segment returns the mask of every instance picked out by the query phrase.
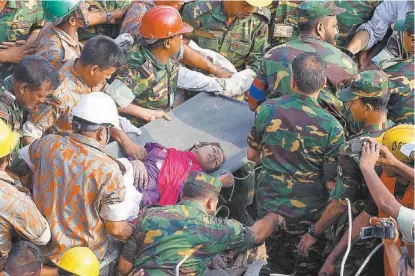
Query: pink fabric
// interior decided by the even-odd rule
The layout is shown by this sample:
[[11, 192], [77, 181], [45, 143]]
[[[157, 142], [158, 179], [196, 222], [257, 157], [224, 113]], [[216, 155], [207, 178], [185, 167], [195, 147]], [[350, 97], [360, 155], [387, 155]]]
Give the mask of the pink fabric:
[[173, 148], [168, 148], [167, 156], [161, 169], [160, 173], [158, 177], [158, 184], [160, 195], [160, 199], [158, 204], [163, 205], [174, 205], [178, 201], [179, 193], [182, 189], [182, 187], [187, 178], [190, 171], [201, 171], [194, 154], [188, 151], [183, 151], [177, 150]]

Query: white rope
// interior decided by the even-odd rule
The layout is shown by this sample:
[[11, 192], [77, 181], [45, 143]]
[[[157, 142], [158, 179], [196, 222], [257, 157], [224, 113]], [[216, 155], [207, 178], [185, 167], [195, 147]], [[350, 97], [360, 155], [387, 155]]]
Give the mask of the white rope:
[[376, 253], [377, 250], [383, 246], [383, 243], [381, 243], [376, 247], [375, 247], [365, 260], [363, 264], [361, 266], [357, 272], [355, 276], [359, 276], [361, 272], [362, 272], [364, 268], [370, 260], [372, 256]]
[[347, 198], [346, 198], [348, 209], [348, 221], [349, 225], [348, 236], [348, 240], [347, 249], [342, 261], [341, 266], [340, 276], [343, 276], [344, 274], [344, 269], [346, 261], [350, 252], [351, 246], [352, 225], [352, 219], [351, 204], [349, 199]]
[[190, 256], [191, 255], [186, 255], [178, 264], [175, 269], [176, 276], [180, 276], [180, 267]]

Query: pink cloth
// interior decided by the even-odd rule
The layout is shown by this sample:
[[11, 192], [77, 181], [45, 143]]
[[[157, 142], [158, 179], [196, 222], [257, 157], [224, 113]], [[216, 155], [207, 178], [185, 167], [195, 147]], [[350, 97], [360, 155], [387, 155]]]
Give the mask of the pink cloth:
[[160, 195], [160, 199], [158, 204], [163, 205], [174, 205], [178, 200], [179, 194], [182, 189], [182, 187], [186, 180], [190, 171], [201, 171], [194, 154], [188, 151], [183, 151], [177, 150], [173, 148], [169, 148], [167, 154], [166, 160], [165, 160], [158, 177], [158, 184]]

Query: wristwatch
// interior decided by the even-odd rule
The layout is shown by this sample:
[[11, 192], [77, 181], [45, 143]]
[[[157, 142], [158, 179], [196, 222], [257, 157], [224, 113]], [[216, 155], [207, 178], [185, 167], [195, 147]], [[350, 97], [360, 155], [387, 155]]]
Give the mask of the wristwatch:
[[308, 229], [308, 233], [313, 237], [317, 239], [318, 239], [323, 235], [321, 234], [319, 235], [315, 233], [315, 224], [311, 224]]
[[110, 23], [112, 16], [110, 12], [108, 11], [106, 11], [106, 22], [107, 24]]

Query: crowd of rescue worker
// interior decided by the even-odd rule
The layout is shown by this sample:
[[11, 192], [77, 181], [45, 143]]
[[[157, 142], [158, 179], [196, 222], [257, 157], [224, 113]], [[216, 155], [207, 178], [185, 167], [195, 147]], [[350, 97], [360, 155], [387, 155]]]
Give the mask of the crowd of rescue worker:
[[[265, 244], [268, 259], [258, 275], [397, 275], [413, 275], [415, 230], [414, 189], [415, 132], [414, 121], [414, 1], [320, 1], [316, 0], [166, 1], [11, 0], [0, 2], [0, 172], [0, 276], [40, 275], [72, 275], [83, 276], [106, 275], [217, 275], [211, 263], [218, 254], [231, 251], [235, 255]], [[247, 140], [247, 164], [232, 173], [220, 168], [227, 156], [220, 143], [197, 141], [186, 150], [165, 147], [159, 143], [137, 144], [131, 137], [141, 134], [141, 127], [155, 120], [171, 120], [169, 112], [201, 91], [246, 102], [247, 112], [256, 112]], [[127, 158], [112, 158], [104, 149], [109, 142], [118, 143]], [[231, 190], [235, 196], [229, 203], [220, 195]], [[220, 212], [221, 206], [227, 206], [229, 218]]]

